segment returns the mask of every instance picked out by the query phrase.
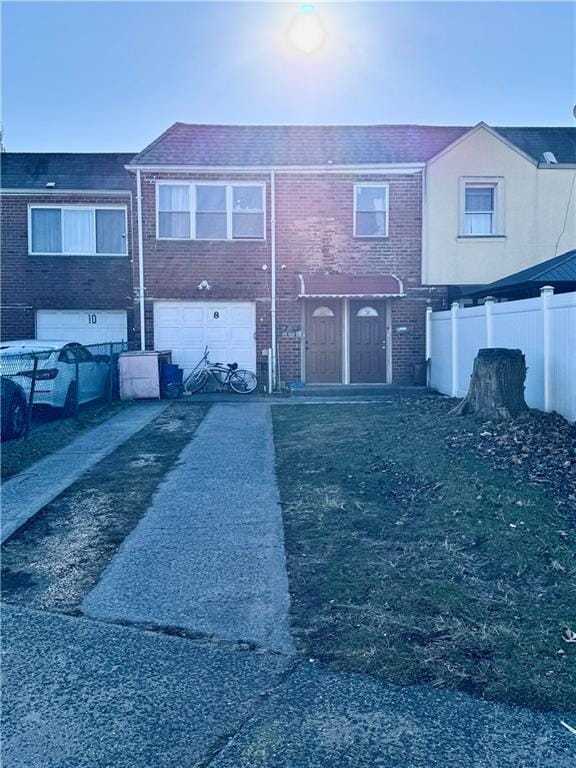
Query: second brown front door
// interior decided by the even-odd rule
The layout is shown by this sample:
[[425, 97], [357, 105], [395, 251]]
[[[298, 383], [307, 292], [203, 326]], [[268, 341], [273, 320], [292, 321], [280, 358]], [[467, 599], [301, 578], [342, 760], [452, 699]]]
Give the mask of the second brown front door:
[[342, 379], [342, 311], [341, 300], [307, 300], [306, 305], [305, 332], [306, 336], [306, 381], [312, 383], [340, 383]]
[[386, 383], [386, 305], [384, 301], [368, 300], [352, 300], [350, 304], [350, 383]]

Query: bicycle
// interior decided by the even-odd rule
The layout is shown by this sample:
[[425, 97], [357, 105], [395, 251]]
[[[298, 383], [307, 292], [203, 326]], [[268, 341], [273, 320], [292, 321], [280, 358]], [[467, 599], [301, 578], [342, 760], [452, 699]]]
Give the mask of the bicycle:
[[253, 372], [243, 369], [239, 369], [237, 363], [229, 363], [225, 365], [221, 363], [211, 363], [208, 358], [209, 352], [205, 346], [204, 354], [196, 366], [183, 383], [184, 390], [191, 393], [198, 392], [204, 388], [211, 378], [216, 384], [218, 391], [230, 390], [239, 394], [250, 394], [257, 388], [257, 377]]

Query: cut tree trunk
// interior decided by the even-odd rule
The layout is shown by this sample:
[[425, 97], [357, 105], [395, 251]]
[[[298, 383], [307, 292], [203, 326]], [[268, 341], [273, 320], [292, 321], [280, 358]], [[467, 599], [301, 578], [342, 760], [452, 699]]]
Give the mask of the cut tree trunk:
[[526, 375], [525, 357], [519, 349], [489, 348], [480, 349], [474, 363], [468, 394], [452, 412], [459, 415], [474, 414], [487, 420], [512, 418], [528, 409], [524, 397], [524, 386]]

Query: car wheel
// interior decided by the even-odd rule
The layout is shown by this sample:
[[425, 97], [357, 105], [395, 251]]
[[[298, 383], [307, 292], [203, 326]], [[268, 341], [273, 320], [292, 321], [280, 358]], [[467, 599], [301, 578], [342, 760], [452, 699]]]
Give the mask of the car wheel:
[[9, 437], [15, 438], [19, 437], [23, 434], [26, 424], [27, 410], [27, 406], [25, 401], [21, 395], [15, 393], [9, 405], [7, 432]]
[[65, 403], [63, 409], [63, 416], [68, 417], [75, 415], [77, 404], [76, 387], [76, 383], [72, 382], [69, 386], [66, 396]]

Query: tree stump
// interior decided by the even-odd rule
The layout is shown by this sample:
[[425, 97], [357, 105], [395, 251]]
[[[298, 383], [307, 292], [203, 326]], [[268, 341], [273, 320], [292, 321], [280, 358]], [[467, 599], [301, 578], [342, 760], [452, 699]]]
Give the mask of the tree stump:
[[519, 349], [489, 348], [480, 349], [474, 363], [468, 394], [451, 413], [462, 415], [472, 413], [486, 420], [511, 418], [528, 409], [524, 397], [524, 386], [526, 375], [525, 357]]

